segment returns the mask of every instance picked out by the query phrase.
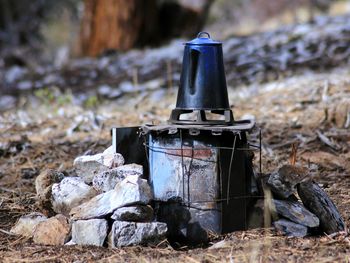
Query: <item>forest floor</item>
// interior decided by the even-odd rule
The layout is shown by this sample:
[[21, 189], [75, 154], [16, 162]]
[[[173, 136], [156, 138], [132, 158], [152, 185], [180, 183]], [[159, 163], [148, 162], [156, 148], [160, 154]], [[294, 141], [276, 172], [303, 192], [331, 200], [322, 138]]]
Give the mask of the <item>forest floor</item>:
[[[36, 210], [34, 179], [43, 169], [50, 168], [69, 171], [75, 157], [88, 151], [99, 152], [111, 144], [109, 129], [113, 126], [138, 125], [144, 123], [156, 123], [166, 121], [176, 101], [176, 89], [163, 88], [140, 94], [130, 94], [113, 101], [100, 101], [93, 109], [75, 106], [69, 102], [64, 102], [59, 98], [48, 100], [42, 97], [34, 101], [22, 97], [20, 107], [15, 111], [6, 112], [0, 115], [0, 262], [165, 262], [298, 262], [350, 262], [350, 237], [348, 232], [329, 236], [325, 235], [302, 238], [288, 238], [270, 229], [258, 229], [238, 232], [213, 238], [208, 247], [174, 249], [165, 242], [157, 247], [134, 247], [115, 249], [101, 248], [89, 246], [43, 246], [34, 244], [31, 240], [12, 235], [8, 232], [20, 216]], [[350, 222], [350, 131], [343, 126], [350, 126], [350, 70], [346, 68], [339, 68], [325, 73], [309, 73], [269, 83], [229, 89], [230, 100], [236, 119], [253, 115], [262, 131], [263, 145], [263, 172], [268, 173], [289, 162], [292, 144], [298, 143], [297, 164], [310, 168], [310, 176], [324, 188], [337, 206], [348, 226]]]

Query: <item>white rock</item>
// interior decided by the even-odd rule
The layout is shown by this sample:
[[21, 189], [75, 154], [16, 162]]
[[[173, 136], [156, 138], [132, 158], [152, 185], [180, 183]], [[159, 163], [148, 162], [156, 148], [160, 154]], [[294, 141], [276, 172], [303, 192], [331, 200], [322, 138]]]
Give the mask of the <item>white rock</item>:
[[109, 191], [113, 189], [114, 189], [117, 183], [122, 181], [126, 177], [120, 177], [118, 172], [117, 169], [119, 168], [113, 168], [113, 169], [106, 171], [100, 173], [93, 177], [92, 184], [95, 190], [96, 190], [100, 193]]
[[76, 245], [78, 244], [74, 243], [71, 239], [70, 241], [64, 244], [64, 245], [71, 246]]
[[99, 195], [86, 202], [79, 206], [72, 209], [70, 213], [73, 219], [84, 219], [99, 218], [108, 214], [113, 213], [116, 209], [121, 207], [126, 206], [137, 204], [148, 204], [152, 198], [152, 195], [150, 187], [145, 179], [141, 179], [139, 176], [133, 175], [127, 177], [121, 182], [116, 185], [115, 189]]
[[102, 154], [104, 158], [104, 165], [105, 165], [111, 168], [118, 167], [124, 165], [125, 161], [122, 155], [118, 153], [116, 153], [114, 148], [115, 147], [111, 146], [107, 148]]
[[52, 195], [52, 186], [54, 183], [58, 183], [62, 181], [64, 177], [64, 174], [60, 172], [51, 169], [47, 169], [42, 172], [37, 176], [35, 180], [36, 198], [37, 204], [41, 211], [45, 211], [48, 214], [54, 214], [52, 207], [51, 197]]
[[118, 153], [104, 153], [102, 154], [103, 158], [103, 165], [107, 166], [108, 168], [112, 168], [122, 166], [125, 162], [125, 161], [122, 155]]
[[47, 218], [46, 216], [42, 214], [37, 212], [34, 212], [20, 217], [14, 226], [11, 228], [10, 232], [15, 234], [20, 235], [27, 237], [32, 237], [34, 229], [39, 223], [44, 221], [48, 219]]
[[128, 164], [117, 167], [116, 169], [120, 177], [124, 177], [125, 178], [128, 176], [133, 175], [137, 175], [142, 176], [143, 174], [143, 166], [138, 164], [132, 163], [133, 164]]
[[86, 183], [91, 183], [94, 176], [104, 171], [108, 170], [108, 167], [104, 166], [103, 163], [103, 158], [102, 154], [97, 154], [95, 155], [90, 155], [82, 156], [78, 157], [75, 159], [73, 164], [76, 170], [78, 176], [82, 178]]
[[46, 169], [48, 170], [45, 170], [38, 175], [35, 180], [35, 187], [37, 195], [38, 196], [46, 195], [44, 193], [48, 187], [50, 187], [52, 184], [61, 182], [64, 178], [64, 174], [60, 172], [50, 169]]
[[72, 226], [72, 242], [79, 245], [89, 245], [102, 246], [107, 236], [108, 227], [107, 220], [103, 219], [92, 219], [88, 220], [79, 220], [74, 222]]
[[99, 192], [106, 192], [112, 190], [116, 185], [116, 184], [120, 182], [128, 176], [131, 175], [138, 175], [142, 176], [143, 172], [143, 168], [141, 165], [135, 164], [126, 164], [128, 165], [123, 165], [113, 169], [99, 173], [95, 176], [94, 177], [92, 181], [93, 187]]
[[112, 229], [108, 237], [108, 244], [110, 248], [119, 247], [137, 245], [153, 245], [157, 244], [165, 239], [167, 231], [167, 227], [166, 223], [155, 222], [147, 223], [140, 223], [120, 221], [115, 221], [112, 226]]
[[226, 240], [222, 240], [220, 241], [215, 243], [207, 249], [211, 250], [214, 249], [228, 248], [232, 247], [232, 242], [230, 245], [230, 242]]
[[52, 203], [53, 209], [56, 213], [60, 213], [68, 216], [72, 208], [77, 206], [90, 199], [97, 194], [96, 190], [92, 187], [84, 183], [82, 179], [78, 177], [65, 177], [60, 183], [52, 185]]
[[8, 83], [12, 83], [17, 80], [21, 78], [26, 72], [27, 71], [23, 68], [18, 66], [13, 66], [5, 72], [5, 81]]
[[111, 146], [110, 146], [106, 149], [103, 151], [104, 156], [105, 155], [114, 154], [116, 152], [112, 144]]
[[153, 217], [153, 210], [151, 206], [139, 205], [135, 206], [123, 207], [116, 209], [111, 217], [111, 218], [115, 220], [122, 221], [145, 222], [147, 222], [152, 221]]
[[120, 166], [124, 164], [124, 159], [122, 155], [118, 153], [115, 153], [109, 148], [102, 153], [92, 155], [80, 156], [75, 159], [73, 164], [79, 177], [83, 178], [86, 183], [91, 183], [94, 176], [102, 172], [112, 168]]

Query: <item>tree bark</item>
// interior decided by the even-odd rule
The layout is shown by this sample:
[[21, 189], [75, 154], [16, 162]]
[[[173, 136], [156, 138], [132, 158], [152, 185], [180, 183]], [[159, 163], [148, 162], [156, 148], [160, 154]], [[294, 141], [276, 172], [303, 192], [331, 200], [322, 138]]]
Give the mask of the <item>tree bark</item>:
[[166, 40], [176, 37], [185, 36], [190, 38], [195, 36], [203, 26], [213, 0], [177, 0], [169, 1], [147, 0], [84, 0], [85, 8], [81, 24], [81, 28], [79, 44], [79, 55], [84, 56], [95, 56], [100, 54], [107, 50], [117, 50], [124, 51], [136, 47], [140, 47], [146, 45], [156, 45]]
[[336, 206], [335, 205], [323, 189], [319, 187], [316, 183], [312, 182], [303, 182], [298, 185], [298, 194], [304, 205], [308, 209], [319, 218], [320, 222], [320, 227], [323, 232], [330, 234], [340, 231], [344, 231], [345, 227], [345, 224]]
[[80, 51], [81, 55], [95, 56], [109, 49], [126, 50], [134, 47], [140, 38], [142, 39], [141, 35], [148, 31], [144, 26], [151, 27], [154, 25], [156, 17], [156, 0], [126, 0], [84, 0], [85, 8], [81, 26], [80, 39]]

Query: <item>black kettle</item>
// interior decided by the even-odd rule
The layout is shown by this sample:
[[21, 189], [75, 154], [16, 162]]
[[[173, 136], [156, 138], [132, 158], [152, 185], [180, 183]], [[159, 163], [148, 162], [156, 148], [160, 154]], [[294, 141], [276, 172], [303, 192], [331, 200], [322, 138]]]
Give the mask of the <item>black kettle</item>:
[[[212, 40], [207, 32], [200, 32], [196, 38], [189, 42], [185, 43], [181, 76], [177, 99], [176, 108], [171, 112], [170, 122], [176, 124], [222, 124], [227, 125], [234, 124], [233, 115], [230, 109], [227, 91], [226, 80], [223, 60], [222, 43]], [[181, 115], [190, 113], [194, 112], [195, 118], [190, 120], [181, 118]], [[219, 115], [219, 119], [210, 119], [206, 117], [208, 112]]]

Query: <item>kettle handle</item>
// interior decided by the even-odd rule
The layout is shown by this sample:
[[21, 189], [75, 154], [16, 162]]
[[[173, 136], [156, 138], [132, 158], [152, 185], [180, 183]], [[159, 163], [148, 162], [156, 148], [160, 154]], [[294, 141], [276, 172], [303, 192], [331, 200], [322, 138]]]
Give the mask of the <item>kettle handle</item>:
[[207, 32], [202, 31], [204, 32], [199, 32], [197, 36], [197, 38], [201, 38], [201, 35], [205, 35], [204, 34], [208, 36], [206, 37], [210, 39], [211, 38], [209, 33]]

